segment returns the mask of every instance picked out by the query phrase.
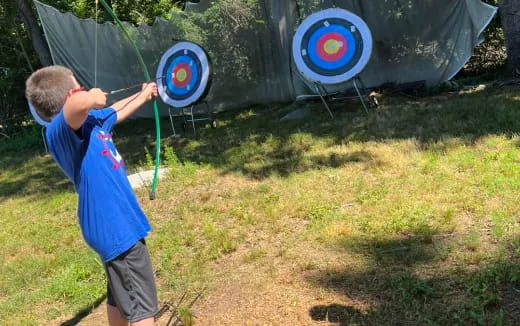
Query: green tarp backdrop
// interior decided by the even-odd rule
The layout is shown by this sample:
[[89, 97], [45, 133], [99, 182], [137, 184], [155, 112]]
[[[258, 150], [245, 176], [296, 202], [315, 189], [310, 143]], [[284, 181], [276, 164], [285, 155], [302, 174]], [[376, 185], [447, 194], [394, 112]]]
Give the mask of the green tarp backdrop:
[[[213, 111], [259, 103], [268, 103], [294, 100], [298, 95], [312, 93], [301, 80], [292, 60], [292, 37], [301, 20], [314, 12], [335, 6], [349, 10], [363, 18], [371, 30], [374, 41], [372, 57], [367, 66], [360, 76], [367, 87], [378, 86], [385, 83], [404, 83], [424, 80], [429, 85], [434, 85], [452, 78], [470, 58], [474, 49], [482, 40], [484, 30], [496, 13], [496, 8], [477, 0], [392, 0], [380, 1], [346, 0], [327, 1], [307, 0], [259, 0], [253, 9], [254, 17], [242, 23], [237, 15], [236, 22], [217, 26], [203, 21], [204, 12], [211, 9], [211, 0], [202, 0], [198, 3], [187, 6], [188, 13], [174, 13], [170, 22], [159, 18], [150, 26], [143, 24], [139, 26], [128, 24], [131, 37], [136, 41], [151, 72], [154, 73], [163, 53], [179, 40], [186, 39], [200, 44], [210, 53], [214, 68], [212, 87], [207, 99]], [[113, 23], [97, 24], [91, 19], [81, 20], [69, 13], [63, 13], [41, 2], [35, 1], [54, 63], [66, 66], [73, 70], [81, 83], [89, 87], [97, 86], [107, 90], [119, 89], [144, 81], [142, 72], [131, 45]], [[139, 113], [144, 116], [151, 116], [151, 110], [144, 110]], [[351, 85], [335, 85], [333, 89], [345, 89]], [[162, 114], [168, 114], [163, 104]]]

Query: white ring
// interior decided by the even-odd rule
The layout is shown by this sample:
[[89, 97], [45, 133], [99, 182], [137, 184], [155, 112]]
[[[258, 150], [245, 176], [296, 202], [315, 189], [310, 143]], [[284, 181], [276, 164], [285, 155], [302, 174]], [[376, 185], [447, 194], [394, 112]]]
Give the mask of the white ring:
[[[347, 81], [359, 74], [365, 67], [369, 61], [371, 56], [373, 43], [372, 35], [368, 26], [360, 17], [346, 10], [337, 8], [331, 8], [312, 14], [305, 19], [298, 28], [293, 39], [293, 58], [298, 69], [304, 77], [312, 81], [324, 84], [339, 84]], [[326, 76], [318, 73], [309, 68], [305, 62], [302, 55], [302, 51], [307, 49], [302, 49], [302, 42], [306, 32], [317, 22], [332, 18], [336, 18], [348, 21], [354, 25], [360, 32], [363, 42], [363, 47], [361, 56], [358, 62], [348, 71], [340, 75], [330, 76]]]

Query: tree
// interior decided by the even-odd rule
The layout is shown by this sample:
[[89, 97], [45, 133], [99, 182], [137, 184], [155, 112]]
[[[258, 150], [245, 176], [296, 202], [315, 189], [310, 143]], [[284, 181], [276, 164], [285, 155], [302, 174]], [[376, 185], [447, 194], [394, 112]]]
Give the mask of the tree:
[[41, 65], [46, 66], [52, 65], [52, 60], [50, 52], [41, 30], [37, 22], [33, 9], [28, 1], [29, 0], [13, 0], [13, 4], [17, 11], [20, 17], [24, 24], [26, 30], [32, 42], [34, 49], [38, 56], [40, 60]]
[[500, 0], [499, 5], [500, 16], [507, 49], [507, 74], [520, 75], [520, 0]]

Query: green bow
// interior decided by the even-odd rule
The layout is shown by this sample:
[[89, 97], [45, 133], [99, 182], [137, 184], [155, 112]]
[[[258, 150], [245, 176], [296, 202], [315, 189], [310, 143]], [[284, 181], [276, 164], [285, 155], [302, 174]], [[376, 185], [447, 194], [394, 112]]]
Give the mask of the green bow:
[[[150, 191], [150, 200], [154, 200], [155, 198], [158, 181], [158, 176], [160, 160], [160, 139], [161, 135], [160, 130], [160, 121], [159, 112], [157, 104], [157, 101], [154, 97], [153, 102], [153, 107], [156, 125], [156, 140], [155, 159], [154, 174], [152, 183]], [[146, 81], [152, 81], [150, 73], [134, 40], [132, 40], [129, 34], [125, 28], [120, 20], [112, 9], [106, 2], [105, 0], [100, 0], [102, 5], [113, 18], [116, 22], [122, 32], [131, 44], [132, 44], [139, 62], [142, 67], [145, 77]]]

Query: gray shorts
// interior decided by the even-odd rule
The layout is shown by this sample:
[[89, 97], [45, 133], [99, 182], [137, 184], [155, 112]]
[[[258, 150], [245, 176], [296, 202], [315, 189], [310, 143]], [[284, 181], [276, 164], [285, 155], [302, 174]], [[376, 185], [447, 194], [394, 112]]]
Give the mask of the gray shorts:
[[155, 316], [157, 309], [157, 295], [152, 268], [144, 238], [127, 251], [114, 259], [104, 264], [108, 282], [107, 291], [107, 303], [112, 306], [117, 307], [123, 318], [130, 322], [135, 322]]

